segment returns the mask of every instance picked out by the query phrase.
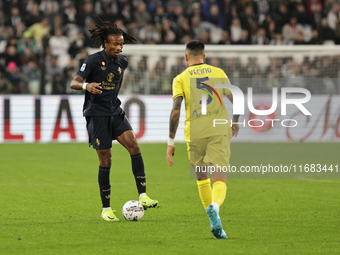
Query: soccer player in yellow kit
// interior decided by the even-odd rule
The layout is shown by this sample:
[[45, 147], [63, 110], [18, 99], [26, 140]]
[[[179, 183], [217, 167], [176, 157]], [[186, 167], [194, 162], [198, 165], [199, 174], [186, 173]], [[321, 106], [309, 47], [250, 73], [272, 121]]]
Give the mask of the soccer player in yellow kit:
[[[209, 217], [211, 230], [214, 236], [219, 239], [226, 239], [227, 235], [223, 229], [219, 214], [219, 209], [225, 199], [227, 188], [226, 184], [227, 178], [226, 172], [220, 171], [211, 171], [211, 182], [208, 170], [211, 167], [228, 167], [230, 155], [230, 140], [232, 136], [237, 136], [239, 130], [238, 121], [238, 115], [233, 116], [232, 125], [230, 125], [228, 114], [222, 99], [223, 95], [227, 96], [232, 103], [233, 101], [231, 91], [225, 88], [218, 88], [214, 85], [221, 84], [230, 84], [229, 80], [224, 71], [219, 68], [204, 63], [205, 59], [204, 44], [200, 41], [195, 40], [190, 42], [186, 45], [185, 57], [188, 68], [173, 79], [173, 108], [170, 116], [168, 150], [167, 151], [167, 159], [169, 166], [173, 165], [172, 157], [175, 151], [174, 140], [178, 125], [182, 100], [185, 99], [186, 116], [185, 125], [185, 139], [187, 143], [188, 154], [191, 165], [195, 171], [197, 180], [199, 195], [205, 210]], [[217, 120], [225, 120], [222, 125], [215, 122]]]

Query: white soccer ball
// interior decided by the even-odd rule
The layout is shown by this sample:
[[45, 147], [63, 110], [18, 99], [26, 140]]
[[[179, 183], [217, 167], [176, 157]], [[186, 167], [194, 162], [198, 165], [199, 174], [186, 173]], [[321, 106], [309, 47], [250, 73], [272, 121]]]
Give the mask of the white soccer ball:
[[125, 203], [122, 208], [122, 213], [125, 219], [129, 221], [138, 221], [143, 217], [144, 213], [144, 209], [142, 205], [139, 201], [134, 200], [130, 200]]

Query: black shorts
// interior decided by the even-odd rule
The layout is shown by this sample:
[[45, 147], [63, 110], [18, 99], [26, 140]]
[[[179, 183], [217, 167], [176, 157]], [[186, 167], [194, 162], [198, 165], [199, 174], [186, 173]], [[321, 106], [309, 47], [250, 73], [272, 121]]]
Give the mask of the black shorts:
[[89, 136], [89, 146], [93, 146], [94, 149], [99, 150], [108, 149], [112, 147], [112, 140], [115, 140], [117, 136], [118, 136], [125, 132], [125, 131], [132, 130], [131, 126], [125, 115], [125, 112], [122, 110], [119, 115], [111, 116], [86, 116], [88, 136]]

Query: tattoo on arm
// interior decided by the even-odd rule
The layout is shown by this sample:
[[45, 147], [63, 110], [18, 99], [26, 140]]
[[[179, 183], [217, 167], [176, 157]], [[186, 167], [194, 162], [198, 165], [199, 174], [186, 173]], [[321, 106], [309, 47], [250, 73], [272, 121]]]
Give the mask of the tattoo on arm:
[[179, 118], [175, 120], [170, 120], [169, 136], [172, 138], [174, 138], [178, 127], [179, 122]]
[[183, 98], [184, 97], [177, 97], [173, 102], [173, 108], [170, 117], [169, 133], [169, 137], [172, 138], [174, 138], [175, 137], [179, 122], [180, 112], [181, 105]]

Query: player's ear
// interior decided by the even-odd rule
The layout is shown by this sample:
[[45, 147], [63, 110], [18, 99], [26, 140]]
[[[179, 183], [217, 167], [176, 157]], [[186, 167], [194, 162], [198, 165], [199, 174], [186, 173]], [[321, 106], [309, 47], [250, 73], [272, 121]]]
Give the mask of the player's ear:
[[206, 54], [203, 54], [203, 62], [205, 62], [206, 56]]
[[188, 56], [189, 55], [185, 54], [185, 59], [187, 63], [189, 59], [188, 60]]

